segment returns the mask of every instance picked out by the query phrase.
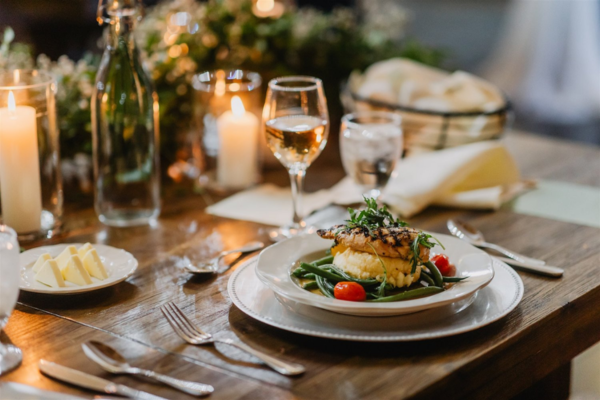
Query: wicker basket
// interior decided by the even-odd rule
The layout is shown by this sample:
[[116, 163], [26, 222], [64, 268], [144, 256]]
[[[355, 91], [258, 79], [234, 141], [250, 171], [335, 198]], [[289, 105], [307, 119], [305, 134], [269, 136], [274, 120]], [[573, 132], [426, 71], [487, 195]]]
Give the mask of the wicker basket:
[[402, 124], [405, 140], [405, 155], [412, 155], [482, 141], [499, 139], [512, 123], [513, 115], [507, 99], [504, 106], [497, 110], [485, 112], [441, 112], [421, 110], [399, 105], [362, 97], [351, 91], [345, 84], [341, 92], [341, 99], [347, 113], [362, 110], [382, 110], [394, 112], [403, 116]]

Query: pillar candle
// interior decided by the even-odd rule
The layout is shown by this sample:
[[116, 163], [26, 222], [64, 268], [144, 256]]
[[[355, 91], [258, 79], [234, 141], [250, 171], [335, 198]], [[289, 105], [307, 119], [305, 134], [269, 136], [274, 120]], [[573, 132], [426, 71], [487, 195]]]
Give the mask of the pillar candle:
[[16, 106], [13, 93], [9, 91], [8, 108], [0, 108], [0, 199], [2, 207], [2, 217], [5, 224], [12, 227], [17, 233], [28, 233], [40, 230], [42, 206], [38, 143], [37, 136], [36, 110], [32, 107], [26, 106]]
[[217, 181], [219, 185], [228, 188], [245, 188], [256, 182], [258, 171], [258, 142], [259, 120], [254, 114], [246, 111], [239, 96], [233, 96], [231, 102], [232, 110], [224, 112], [217, 120], [217, 127], [219, 135], [219, 147], [217, 163]]

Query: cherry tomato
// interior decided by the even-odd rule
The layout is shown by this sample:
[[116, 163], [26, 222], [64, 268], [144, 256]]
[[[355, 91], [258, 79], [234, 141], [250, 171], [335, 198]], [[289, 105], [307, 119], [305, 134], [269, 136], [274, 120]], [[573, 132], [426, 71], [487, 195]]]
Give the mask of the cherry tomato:
[[444, 276], [453, 276], [456, 271], [455, 265], [450, 264], [449, 260], [447, 256], [443, 254], [437, 254], [430, 259], [436, 266], [440, 272]]
[[366, 298], [366, 293], [363, 287], [359, 284], [355, 282], [338, 282], [334, 288], [334, 297], [339, 300], [356, 301], [364, 301]]

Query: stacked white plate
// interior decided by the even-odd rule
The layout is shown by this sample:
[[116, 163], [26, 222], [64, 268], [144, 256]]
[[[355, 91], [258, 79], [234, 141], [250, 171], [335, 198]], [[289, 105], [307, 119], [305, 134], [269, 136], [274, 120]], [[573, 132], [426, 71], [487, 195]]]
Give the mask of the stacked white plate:
[[[441, 293], [427, 297], [399, 302], [382, 303], [352, 302], [327, 298], [307, 291], [298, 286], [289, 274], [300, 260], [306, 260], [307, 256], [323, 252], [332, 245], [330, 241], [324, 240], [313, 234], [296, 237], [276, 244], [264, 250], [259, 256], [239, 266], [228, 282], [228, 291], [234, 304], [244, 313], [266, 324], [290, 331], [313, 336], [356, 341], [407, 341], [437, 338], [474, 330], [491, 323], [505, 316], [519, 304], [523, 294], [523, 284], [518, 275], [504, 263], [492, 259], [484, 252], [456, 238], [440, 234], [435, 234], [445, 246], [444, 253], [457, 265], [457, 276], [470, 276], [466, 280]], [[442, 250], [434, 248], [433, 253]]]

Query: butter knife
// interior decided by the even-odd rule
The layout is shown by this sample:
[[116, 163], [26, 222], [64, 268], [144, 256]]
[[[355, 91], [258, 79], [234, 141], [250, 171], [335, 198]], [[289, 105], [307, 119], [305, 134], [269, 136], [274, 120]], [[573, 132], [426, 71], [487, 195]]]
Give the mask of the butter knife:
[[73, 385], [109, 394], [115, 394], [135, 399], [146, 400], [166, 400], [166, 399], [141, 391], [94, 376], [81, 371], [76, 370], [51, 362], [41, 359], [38, 365], [41, 372], [51, 377]]

